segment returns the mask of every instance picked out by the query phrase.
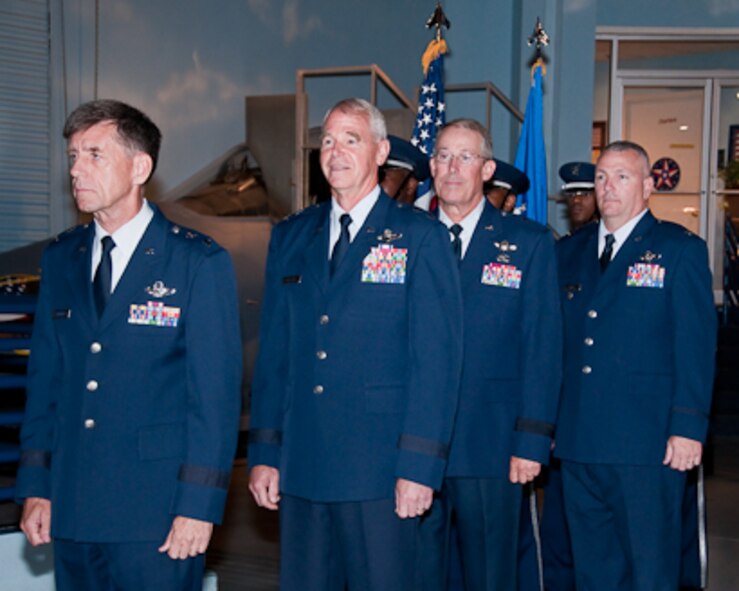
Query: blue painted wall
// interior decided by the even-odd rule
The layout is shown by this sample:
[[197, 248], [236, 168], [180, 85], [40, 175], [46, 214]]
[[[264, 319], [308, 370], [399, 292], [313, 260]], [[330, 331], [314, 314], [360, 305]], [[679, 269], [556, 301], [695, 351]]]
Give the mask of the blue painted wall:
[[646, 2], [642, 0], [597, 0], [597, 21], [599, 26], [660, 27], [736, 27], [739, 23], [739, 1], [735, 0], [650, 0]]
[[[378, 63], [411, 97], [421, 78], [420, 56], [430, 35], [423, 25], [434, 6], [420, 0], [376, 0], [370, 3], [354, 0], [332, 3], [306, 0], [226, 0], [216, 3], [174, 0], [151, 2], [147, 0], [118, 0], [114, 3], [100, 2], [99, 96], [118, 97], [141, 107], [162, 127], [165, 139], [158, 179], [161, 191], [170, 188], [233, 145], [245, 139], [244, 96], [295, 92], [295, 69]], [[354, 81], [353, 90], [368, 93], [369, 77]], [[329, 99], [340, 98], [353, 87], [339, 88]], [[310, 83], [320, 92], [321, 82]], [[318, 107], [323, 113], [328, 104]]]
[[[215, 4], [192, 0], [113, 0], [99, 3], [99, 32], [97, 94], [129, 101], [150, 113], [164, 131], [165, 143], [156, 182], [159, 193], [176, 185], [244, 137], [244, 95], [294, 93], [296, 69], [378, 63], [411, 99], [421, 79], [420, 56], [431, 35], [423, 25], [435, 7], [435, 0], [389, 0], [329, 2], [322, 0], [223, 0]], [[553, 42], [545, 51], [549, 61], [545, 85], [545, 134], [547, 143], [550, 193], [556, 193], [560, 182], [555, 172], [564, 161], [589, 158], [594, 84], [594, 40], [596, 26], [661, 27], [739, 27], [739, 0], [655, 0], [647, 4], [640, 0], [446, 0], [444, 6], [453, 27], [445, 34], [451, 50], [446, 62], [447, 84], [494, 81], [523, 111], [530, 83], [528, 63], [534, 52], [525, 43], [540, 16]], [[50, 0], [57, 21], [64, 10], [68, 108], [94, 96], [94, 0]], [[509, 161], [514, 155], [520, 127], [501, 107], [494, 107], [492, 128], [496, 154]], [[338, 83], [310, 82], [309, 89], [325, 103], [311, 105], [312, 124], [334, 99], [370, 88], [366, 79]], [[485, 104], [482, 95], [449, 95], [449, 116], [485, 117]], [[560, 214], [551, 209], [550, 217], [555, 220]]]

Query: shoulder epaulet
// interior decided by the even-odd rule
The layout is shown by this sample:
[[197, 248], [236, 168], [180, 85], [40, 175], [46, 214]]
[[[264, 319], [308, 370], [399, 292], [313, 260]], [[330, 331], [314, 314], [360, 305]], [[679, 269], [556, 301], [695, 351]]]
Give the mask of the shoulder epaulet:
[[665, 234], [668, 236], [677, 237], [687, 237], [693, 239], [703, 240], [701, 237], [690, 230], [679, 224], [667, 220], [657, 219], [656, 222], [658, 226], [660, 226], [663, 232], [669, 231], [669, 234]]
[[438, 218], [431, 212], [425, 209], [415, 206], [417, 205], [402, 203], [404, 204], [399, 204], [412, 210], [416, 215], [420, 215], [427, 219], [434, 220], [438, 220]]
[[214, 243], [212, 238], [189, 228], [184, 228], [176, 224], [172, 224], [170, 231], [173, 235], [177, 236], [189, 241], [197, 241], [210, 248]]
[[280, 220], [282, 222], [288, 221], [297, 218], [315, 210], [319, 207], [320, 204], [313, 204], [304, 208], [289, 214]]
[[60, 241], [75, 235], [82, 231], [89, 229], [89, 224], [83, 224], [81, 225], [74, 226], [65, 230], [56, 236], [55, 239], [56, 242], [60, 242]]

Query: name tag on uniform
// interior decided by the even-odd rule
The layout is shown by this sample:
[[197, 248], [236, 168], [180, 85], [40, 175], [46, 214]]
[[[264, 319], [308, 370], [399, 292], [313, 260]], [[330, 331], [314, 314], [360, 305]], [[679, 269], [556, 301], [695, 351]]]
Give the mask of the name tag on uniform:
[[497, 262], [492, 262], [483, 266], [481, 281], [482, 284], [502, 287], [514, 289], [520, 289], [522, 276], [522, 272], [517, 269], [515, 265], [504, 264]]
[[627, 275], [626, 285], [629, 287], [664, 288], [665, 268], [657, 264], [643, 263], [637, 263], [629, 267]]
[[405, 283], [407, 256], [407, 248], [399, 248], [395, 247], [390, 244], [381, 244], [372, 248], [370, 252], [364, 259], [362, 265], [361, 281], [367, 283], [377, 283], [400, 284]]
[[177, 327], [181, 311], [180, 307], [165, 306], [163, 302], [150, 301], [145, 304], [131, 304], [129, 313], [128, 322], [130, 324], [163, 327]]

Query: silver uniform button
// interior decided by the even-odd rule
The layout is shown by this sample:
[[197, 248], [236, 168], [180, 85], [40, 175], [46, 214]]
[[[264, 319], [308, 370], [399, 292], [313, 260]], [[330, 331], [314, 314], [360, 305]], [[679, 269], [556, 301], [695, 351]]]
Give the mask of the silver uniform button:
[[102, 349], [102, 345], [98, 342], [93, 342], [90, 346], [90, 352], [94, 354], [95, 354], [99, 353]]
[[582, 368], [582, 373], [588, 375], [586, 374], [590, 374], [592, 371], [592, 367], [587, 365]]
[[330, 319], [328, 315], [324, 314], [325, 315], [321, 315], [319, 321], [321, 325], [325, 325], [329, 323]]
[[96, 425], [95, 421], [92, 419], [86, 419], [84, 422], [84, 427], [87, 429], [94, 429]]
[[584, 340], [585, 345], [587, 346], [591, 346], [594, 344], [594, 340], [590, 337], [586, 337]]
[[97, 390], [99, 386], [98, 382], [95, 380], [89, 380], [86, 385], [86, 389], [91, 392], [93, 392]]
[[316, 352], [316, 355], [317, 359], [321, 360], [325, 360], [327, 358], [327, 354], [326, 351], [320, 350]]
[[572, 300], [574, 297], [573, 291], [572, 293], [571, 291], [567, 293], [567, 299]]
[[589, 310], [588, 313], [587, 312], [589, 318], [593, 319], [597, 318], [598, 314], [599, 313], [595, 310]]
[[314, 394], [319, 395], [323, 393], [324, 391], [324, 387], [321, 385], [316, 385], [315, 387], [314, 385], [313, 392]]

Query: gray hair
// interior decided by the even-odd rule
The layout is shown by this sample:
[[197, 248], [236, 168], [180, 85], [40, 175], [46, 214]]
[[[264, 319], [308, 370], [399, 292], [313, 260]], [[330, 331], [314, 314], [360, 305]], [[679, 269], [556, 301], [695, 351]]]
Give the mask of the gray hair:
[[490, 161], [493, 157], [493, 147], [491, 138], [487, 129], [476, 120], [467, 118], [460, 118], [451, 121], [445, 124], [438, 133], [436, 141], [437, 145], [446, 130], [454, 128], [461, 129], [465, 129], [477, 133], [481, 139], [480, 156]]
[[630, 151], [636, 153], [644, 165], [644, 172], [645, 178], [651, 175], [651, 166], [649, 157], [647, 152], [640, 144], [626, 140], [618, 140], [607, 145], [602, 151], [598, 159], [599, 162], [603, 157], [604, 155], [610, 152], [625, 152]]
[[329, 117], [335, 112], [340, 112], [346, 114], [366, 116], [368, 120], [371, 133], [376, 142], [387, 139], [387, 130], [384, 116], [379, 109], [364, 99], [358, 98], [348, 98], [339, 102], [326, 112], [322, 124], [322, 131], [325, 132], [325, 125]]
[[68, 139], [77, 132], [84, 131], [99, 123], [108, 122], [115, 124], [121, 144], [130, 150], [144, 152], [152, 158], [152, 169], [147, 181], [153, 174], [157, 165], [162, 136], [160, 130], [146, 114], [127, 104], [116, 100], [106, 99], [100, 99], [85, 103], [79, 106], [70, 114], [65, 123], [63, 131], [64, 138]]

